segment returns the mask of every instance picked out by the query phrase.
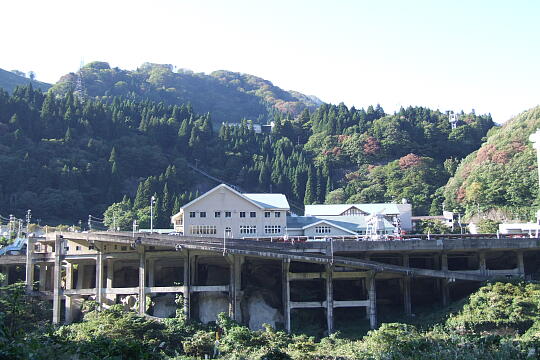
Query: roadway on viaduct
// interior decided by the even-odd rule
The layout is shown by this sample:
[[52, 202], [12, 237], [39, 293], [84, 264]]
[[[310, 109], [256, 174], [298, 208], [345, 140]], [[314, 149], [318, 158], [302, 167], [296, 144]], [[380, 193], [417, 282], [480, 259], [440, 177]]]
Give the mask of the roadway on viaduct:
[[412, 277], [426, 277], [456, 280], [481, 281], [495, 279], [497, 276], [492, 275], [443, 270], [423, 269], [390, 264], [347, 256], [346, 253], [371, 252], [369, 253], [386, 252], [406, 253], [415, 252], [440, 252], [498, 250], [503, 251], [540, 250], [540, 239], [524, 238], [517, 239], [505, 238], [478, 238], [390, 241], [357, 241], [351, 240], [345, 241], [299, 242], [295, 243], [259, 241], [239, 239], [227, 239], [210, 237], [173, 236], [143, 233], [100, 232], [84, 233], [67, 232], [47, 234], [47, 241], [54, 241], [58, 234], [69, 240], [84, 240], [90, 242], [101, 242], [123, 244], [127, 244], [133, 247], [142, 246], [150, 246], [180, 250], [185, 249], [205, 251], [217, 254], [234, 254], [273, 259], [287, 259], [294, 261], [323, 264], [353, 268], [376, 272], [385, 272], [405, 275]]

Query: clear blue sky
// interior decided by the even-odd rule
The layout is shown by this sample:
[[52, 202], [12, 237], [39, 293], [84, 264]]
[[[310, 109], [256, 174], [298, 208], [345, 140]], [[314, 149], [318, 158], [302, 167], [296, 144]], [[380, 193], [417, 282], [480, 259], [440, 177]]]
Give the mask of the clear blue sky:
[[133, 69], [144, 62], [168, 63], [202, 73], [222, 69], [248, 73], [262, 77], [285, 89], [316, 95], [325, 101], [359, 107], [380, 103], [387, 112], [396, 110], [400, 106], [419, 105], [446, 110], [450, 109], [491, 113], [497, 122], [503, 122], [512, 116], [540, 103], [540, 0], [495, 1], [413, 1], [335, 1], [179, 0], [128, 1], [18, 0], [0, 3], [2, 44], [1, 68], [9, 70], [35, 71], [39, 80], [53, 82], [67, 72], [76, 71], [81, 61], [101, 60], [122, 68]]

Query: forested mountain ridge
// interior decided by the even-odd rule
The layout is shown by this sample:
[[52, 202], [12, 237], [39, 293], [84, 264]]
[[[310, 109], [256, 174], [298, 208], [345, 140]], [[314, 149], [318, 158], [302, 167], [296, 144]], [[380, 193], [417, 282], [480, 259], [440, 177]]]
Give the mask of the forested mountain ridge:
[[23, 73], [18, 75], [13, 72], [15, 71], [7, 71], [0, 68], [0, 88], [12, 93], [16, 87], [26, 85], [32, 83], [33, 88], [39, 88], [45, 91], [49, 89], [52, 85], [25, 77]]
[[301, 94], [297, 92], [283, 90], [268, 81], [252, 75], [223, 71], [216, 71], [208, 75], [187, 70], [174, 71], [173, 65], [154, 64], [146, 63], [134, 71], [111, 68], [107, 62], [92, 62], [81, 68], [78, 72], [65, 75], [54, 85], [52, 91], [62, 95], [75, 90], [84, 91], [89, 97], [120, 96], [137, 100], [147, 99], [172, 105], [191, 104], [197, 113], [210, 113], [217, 125], [223, 122], [238, 122], [244, 118], [264, 123], [270, 118], [272, 112], [276, 110], [297, 115], [305, 108], [313, 110], [323, 102], [318, 99]]
[[30, 208], [34, 216], [50, 222], [73, 222], [86, 219], [89, 214], [100, 216], [111, 204], [123, 228], [129, 227], [133, 219], [138, 219], [142, 227], [148, 226], [150, 196], [157, 195], [155, 226], [169, 227], [169, 218], [180, 206], [209, 188], [201, 185], [201, 177], [190, 170], [188, 163], [195, 164], [217, 177], [251, 192], [282, 192], [297, 209], [303, 204], [345, 202], [379, 202], [408, 200], [417, 215], [440, 211], [443, 199], [438, 189], [446, 183], [459, 159], [476, 149], [493, 123], [490, 116], [464, 115], [457, 129], [452, 129], [444, 113], [419, 107], [403, 109], [392, 115], [386, 114], [380, 106], [357, 109], [339, 105], [324, 104], [312, 112], [306, 109], [297, 117], [275, 113], [273, 131], [269, 134], [257, 134], [246, 121], [236, 126], [226, 125], [214, 131], [209, 114], [197, 115], [189, 105], [173, 105], [115, 97], [82, 100], [69, 91], [64, 97], [26, 87], [17, 89], [11, 96], [0, 90], [0, 213], [20, 216]]
[[507, 122], [502, 126], [491, 130], [486, 142], [482, 144], [481, 148], [468, 156], [462, 161], [453, 177], [449, 180], [444, 192], [447, 209], [454, 208], [465, 210], [468, 216], [477, 214], [490, 216], [493, 220], [515, 219], [530, 220], [540, 204], [538, 190], [538, 179], [536, 153], [528, 137], [540, 127], [540, 107], [535, 107], [520, 114]]

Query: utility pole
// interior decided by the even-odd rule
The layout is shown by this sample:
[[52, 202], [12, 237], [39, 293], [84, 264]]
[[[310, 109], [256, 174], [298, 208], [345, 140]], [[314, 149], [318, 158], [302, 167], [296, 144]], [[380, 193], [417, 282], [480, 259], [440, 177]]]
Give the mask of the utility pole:
[[29, 227], [31, 219], [31, 210], [29, 209], [27, 210], [26, 219], [26, 231], [27, 235], [29, 231]]
[[155, 202], [156, 199], [155, 196], [153, 196], [151, 197], [150, 208], [150, 233], [153, 233], [153, 206]]
[[9, 217], [9, 229], [10, 235], [11, 237], [11, 232], [12, 234], [15, 230], [15, 219], [14, 215], [10, 214]]
[[23, 225], [23, 220], [21, 219], [18, 220], [18, 225], [17, 238], [20, 238], [21, 236], [22, 229]]

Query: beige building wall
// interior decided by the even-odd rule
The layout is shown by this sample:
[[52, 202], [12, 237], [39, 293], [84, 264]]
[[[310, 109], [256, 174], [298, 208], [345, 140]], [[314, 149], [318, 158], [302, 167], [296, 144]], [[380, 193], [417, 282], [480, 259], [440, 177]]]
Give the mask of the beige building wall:
[[[183, 235], [208, 236], [223, 237], [226, 229], [230, 228], [231, 232], [229, 236], [237, 238], [244, 237], [266, 237], [283, 235], [286, 225], [286, 209], [263, 209], [248, 200], [224, 187], [223, 187], [197, 200], [183, 208]], [[280, 231], [272, 232], [266, 232], [264, 228], [268, 226], [274, 226]], [[241, 227], [248, 227], [255, 230], [242, 232]], [[176, 215], [173, 219], [176, 225], [178, 218]], [[241, 217], [241, 213], [245, 213], [245, 217]], [[269, 217], [265, 217], [265, 213], [269, 213]], [[225, 216], [230, 212], [230, 217]], [[199, 226], [199, 228], [194, 228], [194, 226]], [[218, 217], [216, 213], [220, 213]], [[254, 218], [251, 213], [254, 213]]]

